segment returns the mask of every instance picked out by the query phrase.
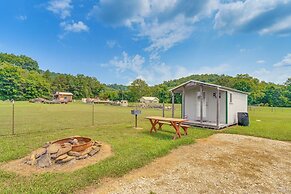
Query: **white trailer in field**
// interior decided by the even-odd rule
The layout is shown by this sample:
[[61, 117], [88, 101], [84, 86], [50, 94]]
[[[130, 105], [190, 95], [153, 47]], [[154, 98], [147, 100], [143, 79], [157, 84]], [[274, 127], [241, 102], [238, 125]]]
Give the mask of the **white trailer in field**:
[[[174, 106], [174, 94], [178, 93], [182, 94], [182, 118], [188, 119], [190, 125], [218, 129], [233, 125], [238, 123], [238, 112], [247, 112], [248, 98], [248, 93], [244, 92], [234, 89], [213, 84], [211, 84], [193, 80], [190, 80], [170, 90], [172, 94], [172, 107]], [[172, 108], [172, 113], [172, 117], [174, 117], [174, 109]]]

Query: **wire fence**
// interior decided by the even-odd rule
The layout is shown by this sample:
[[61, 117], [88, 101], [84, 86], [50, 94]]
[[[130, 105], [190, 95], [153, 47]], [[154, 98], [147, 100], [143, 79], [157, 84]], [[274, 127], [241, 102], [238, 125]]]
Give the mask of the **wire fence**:
[[[13, 104], [10, 102], [0, 102], [0, 136], [6, 135], [17, 134], [17, 135], [30, 133], [34, 132], [51, 131], [67, 129], [75, 129], [94, 126], [103, 126], [105, 125], [110, 127], [116, 124], [123, 124], [127, 126], [134, 126], [134, 117], [130, 113], [130, 109], [135, 109], [135, 105], [133, 104], [129, 107], [125, 107], [106, 105], [97, 105], [81, 103], [77, 102], [68, 104], [45, 104], [22, 102], [15, 102], [14, 107], [14, 117], [13, 114]], [[285, 116], [290, 114], [291, 119], [291, 108], [272, 107], [250, 106], [248, 108], [249, 113], [253, 115], [264, 114], [269, 114], [269, 115], [282, 113]], [[139, 122], [147, 122], [144, 118], [147, 116], [162, 116], [162, 109], [147, 108], [142, 110], [142, 114], [139, 117]], [[175, 104], [175, 117], [181, 117], [181, 104]], [[167, 117], [171, 117], [171, 110], [167, 109], [164, 116]], [[170, 103], [165, 106], [170, 107]]]
[[[135, 108], [134, 106], [128, 107], [122, 107], [118, 106], [89, 104], [79, 102], [66, 104], [46, 104], [22, 102], [15, 102], [14, 107], [14, 114], [13, 111], [13, 103], [9, 102], [0, 102], [0, 136], [15, 134], [20, 134], [45, 131], [51, 131], [63, 129], [79, 128], [95, 126], [121, 124], [125, 124], [129, 126], [134, 124], [134, 117], [130, 114], [130, 110]], [[142, 114], [139, 116], [140, 120], [147, 116], [153, 115], [162, 116], [162, 109], [142, 109]], [[171, 110], [165, 110], [165, 117], [171, 117]], [[177, 104], [176, 116], [180, 117], [180, 106]]]
[[264, 112], [290, 112], [291, 108], [285, 107], [274, 107], [258, 106], [248, 106], [248, 111], [251, 112], [257, 112], [255, 111]]

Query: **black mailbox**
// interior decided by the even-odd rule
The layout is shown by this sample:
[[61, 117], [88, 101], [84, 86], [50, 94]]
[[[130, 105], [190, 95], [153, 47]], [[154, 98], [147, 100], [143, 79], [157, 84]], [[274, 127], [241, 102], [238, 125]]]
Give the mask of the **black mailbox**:
[[135, 127], [137, 130], [137, 118], [140, 113], [141, 115], [141, 110], [131, 110], [131, 114], [134, 115], [135, 119]]
[[131, 114], [133, 115], [137, 115], [141, 114], [141, 110], [131, 110]]

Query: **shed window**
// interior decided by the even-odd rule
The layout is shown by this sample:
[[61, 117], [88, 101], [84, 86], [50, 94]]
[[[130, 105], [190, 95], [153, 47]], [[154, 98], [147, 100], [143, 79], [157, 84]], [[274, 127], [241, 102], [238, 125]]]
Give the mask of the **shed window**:
[[230, 95], [230, 103], [233, 103], [233, 96], [231, 92]]

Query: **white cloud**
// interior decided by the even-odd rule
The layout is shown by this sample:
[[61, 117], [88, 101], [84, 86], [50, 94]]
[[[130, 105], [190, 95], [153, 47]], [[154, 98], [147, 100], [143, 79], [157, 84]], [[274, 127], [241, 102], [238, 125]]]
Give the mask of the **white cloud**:
[[257, 64], [261, 64], [265, 63], [265, 60], [257, 60], [256, 62]]
[[59, 15], [61, 19], [64, 19], [70, 16], [71, 16], [71, 11], [73, 7], [71, 4], [71, 0], [50, 0], [48, 4], [47, 10], [48, 10], [54, 13], [55, 14]]
[[190, 37], [194, 29], [194, 25], [202, 18], [209, 17], [218, 6], [218, 0], [196, 0], [194, 4], [192, 0], [130, 0], [124, 1], [104, 0], [100, 0], [89, 14], [91, 17], [95, 17], [100, 21], [113, 26], [126, 26], [138, 32], [136, 37], [149, 39], [149, 45], [145, 50], [149, 52], [151, 56], [151, 60], [159, 59], [160, 53], [172, 48], [172, 47]]
[[230, 66], [226, 64], [219, 65], [214, 67], [205, 66], [197, 67], [171, 66], [161, 62], [156, 64], [147, 64], [145, 58], [140, 55], [136, 55], [130, 56], [125, 52], [123, 52], [121, 57], [115, 57], [106, 64], [102, 64], [102, 67], [111, 68], [115, 70], [119, 77], [126, 78], [128, 83], [132, 82], [135, 79], [140, 78], [146, 81], [150, 85], [161, 83], [166, 80], [176, 79], [194, 74], [204, 74], [208, 73], [208, 74], [212, 73], [221, 74], [229, 72]]
[[232, 1], [225, 3], [221, 3], [216, 14], [214, 28], [223, 32], [231, 34], [235, 32], [257, 32], [261, 34], [279, 33], [283, 32], [286, 33], [291, 31], [290, 13], [291, 5], [291, 0], [246, 0], [242, 1]]
[[[235, 69], [235, 66], [227, 64], [222, 64], [215, 66], [199, 66], [201, 67], [193, 66], [184, 66], [178, 65], [174, 66], [170, 66], [164, 63], [154, 64], [148, 64], [145, 59], [145, 58], [140, 55], [136, 55], [130, 56], [125, 52], [123, 52], [121, 57], [115, 57], [106, 64], [103, 64], [102, 67], [113, 69], [117, 74], [117, 76], [123, 79], [126, 79], [126, 82], [129, 83], [138, 78], [145, 80], [149, 85], [159, 84], [166, 80], [170, 80], [188, 76], [194, 74], [225, 74], [234, 75], [238, 73], [242, 73], [240, 69]], [[245, 72], [263, 81], [272, 82], [280, 84], [284, 83], [288, 78], [291, 74], [291, 68], [277, 68], [275, 67], [267, 69], [268, 68], [261, 68], [254, 71], [249, 72]]]
[[110, 40], [106, 41], [106, 43], [107, 47], [112, 48], [116, 47], [120, 47], [119, 43], [115, 40]]
[[137, 55], [130, 56], [125, 52], [123, 52], [121, 57], [115, 57], [106, 64], [106, 67], [112, 68], [113, 67], [118, 75], [120, 77], [124, 77], [124, 75], [131, 75], [127, 77], [126, 78], [128, 83], [132, 82], [135, 79], [139, 78], [144, 80], [151, 85], [154, 84], [161, 82], [168, 79], [172, 77], [172, 67], [168, 66], [167, 65], [163, 63], [154, 65], [146, 65], [146, 63], [145, 58], [137, 54]]
[[[260, 34], [271, 34], [280, 32], [280, 33], [284, 35], [285, 34], [289, 34], [287, 33], [291, 31], [291, 15], [289, 16], [285, 18], [284, 18], [276, 23], [274, 23], [274, 24], [259, 31]], [[291, 13], [291, 10], [290, 11]]]
[[291, 53], [288, 54], [279, 62], [273, 65], [275, 67], [291, 67]]
[[285, 83], [284, 82], [290, 77], [291, 73], [291, 68], [283, 69], [285, 68], [273, 68], [269, 69], [263, 68], [261, 68], [255, 71], [250, 73], [250, 75], [259, 79], [262, 81], [271, 82], [279, 84]]
[[134, 72], [138, 74], [140, 74], [142, 71], [142, 65], [143, 65], [145, 61], [144, 57], [140, 56], [141, 55], [136, 55], [132, 57], [130, 56], [125, 52], [122, 53], [122, 57], [121, 59], [118, 57], [114, 57], [111, 61], [110, 59], [109, 64], [114, 66], [118, 72], [123, 72], [127, 70], [133, 71]]
[[291, 33], [291, 18], [290, 14], [291, 6], [291, 0], [194, 0], [128, 0], [124, 1], [108, 0], [99, 0], [89, 14], [89, 16], [96, 18], [107, 25], [116, 26], [124, 26], [128, 27], [137, 33], [137, 38], [141, 39], [145, 38], [150, 44], [144, 49], [150, 53], [150, 62], [155, 61], [159, 61], [161, 53], [188, 39], [193, 33], [198, 22], [208, 18], [214, 19], [214, 28], [222, 32], [230, 34], [236, 32], [256, 32], [262, 35], [267, 34], [276, 34], [287, 35]]
[[15, 18], [18, 20], [23, 21], [27, 20], [27, 16], [25, 15], [20, 15]]
[[263, 81], [272, 82], [279, 84], [281, 84], [285, 82], [289, 77], [290, 79], [291, 71], [291, 53], [290, 53], [283, 57], [283, 59], [279, 62], [274, 64], [273, 67], [269, 68], [261, 68], [257, 70], [250, 73], [250, 75], [251, 75], [258, 78]]
[[60, 25], [65, 31], [70, 32], [76, 32], [89, 31], [89, 27], [81, 21], [77, 22], [68, 23], [64, 22], [61, 22]]
[[178, 78], [183, 77], [195, 74], [224, 74], [229, 72], [230, 70], [230, 65], [226, 64], [219, 64], [221, 65], [213, 66], [201, 66], [197, 68], [198, 67], [191, 67], [177, 66], [176, 70], [175, 71], [175, 76], [173, 77]]
[[183, 41], [188, 38], [191, 34], [193, 30], [193, 27], [191, 26], [191, 22], [187, 21], [187, 20], [184, 16], [180, 15], [176, 17], [171, 21], [168, 21], [160, 24], [157, 20], [151, 23], [145, 23], [141, 25], [141, 29], [139, 35], [139, 36], [146, 37], [148, 38], [150, 42], [150, 46], [148, 46], [145, 50], [150, 52], [151, 54], [151, 58], [152, 60], [157, 59], [160, 52], [165, 51], [166, 51], [171, 48], [178, 43]]
[[227, 64], [220, 64], [222, 65], [218, 65], [213, 67], [205, 66], [203, 66], [196, 71], [195, 70], [195, 74], [224, 74], [228, 72], [230, 70], [231, 66]]

